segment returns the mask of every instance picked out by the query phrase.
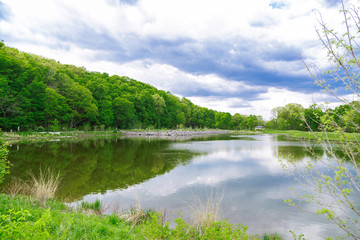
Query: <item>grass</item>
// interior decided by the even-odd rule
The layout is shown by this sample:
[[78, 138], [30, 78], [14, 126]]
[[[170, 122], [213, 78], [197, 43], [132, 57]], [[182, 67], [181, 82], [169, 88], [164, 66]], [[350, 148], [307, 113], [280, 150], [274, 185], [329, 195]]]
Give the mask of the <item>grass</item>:
[[[342, 134], [337, 132], [313, 132], [293, 130], [277, 130], [267, 129], [262, 132], [262, 133], [273, 134], [278, 134], [287, 135], [292, 138], [305, 139], [315, 140], [322, 139], [327, 139], [330, 141], [338, 141], [342, 138]], [[356, 139], [360, 142], [360, 134], [358, 133], [346, 133], [347, 136], [351, 139]]]
[[17, 195], [22, 194], [28, 195], [29, 188], [28, 184], [21, 180], [21, 179], [14, 177], [12, 177], [8, 185], [4, 187], [4, 192], [8, 194], [13, 197]]
[[[156, 212], [150, 209], [144, 210], [141, 205], [139, 200], [137, 203], [132, 206], [131, 206], [129, 210], [122, 213], [120, 213], [120, 218], [133, 225], [136, 225], [145, 223], [146, 221], [151, 219], [151, 213], [155, 213]], [[166, 212], [162, 211], [162, 216], [161, 220], [163, 223], [165, 218], [164, 213]]]
[[100, 215], [86, 214], [76, 211], [71, 211], [62, 203], [49, 199], [47, 200], [46, 209], [35, 198], [24, 196], [19, 196], [13, 197], [1, 194], [0, 197], [0, 238], [3, 239], [145, 239], [139, 234], [140, 230], [131, 226], [117, 216], [113, 215], [109, 216]]
[[199, 196], [194, 196], [194, 201], [191, 205], [190, 203], [190, 208], [192, 209], [192, 213], [193, 225], [198, 228], [208, 227], [213, 222], [219, 221], [221, 218], [220, 213], [221, 215], [221, 204], [223, 196], [224, 195], [218, 195], [214, 193], [212, 191], [207, 195], [205, 200], [200, 198]]
[[[200, 231], [193, 226], [186, 223], [181, 216], [175, 220], [177, 225], [174, 229], [169, 228], [169, 223], [163, 221], [163, 214], [160, 212], [147, 211], [142, 209], [141, 206], [136, 206], [136, 212], [141, 212], [146, 213], [141, 221], [136, 220], [136, 223], [129, 221], [122, 214], [114, 213], [110, 215], [105, 215], [79, 211], [69, 208], [64, 204], [52, 199], [46, 199], [46, 208], [35, 198], [31, 196], [18, 195], [14, 196], [0, 194], [0, 238], [3, 239], [141, 239], [225, 239], [260, 240], [260, 237], [247, 234], [247, 227], [243, 225], [235, 225], [230, 224], [225, 220], [212, 222]], [[264, 240], [282, 240], [281, 236], [277, 234], [264, 235]], [[101, 201], [87, 205], [82, 205], [87, 208], [94, 209], [101, 209]]]
[[273, 233], [269, 234], [264, 234], [263, 236], [263, 240], [284, 240], [284, 238], [280, 235], [277, 233]]
[[[175, 220], [176, 226], [174, 230], [169, 228], [169, 222], [165, 222], [165, 211], [156, 212], [152, 210], [144, 210], [139, 202], [123, 213], [115, 212], [111, 215], [103, 215], [104, 209], [99, 199], [92, 203], [86, 202], [81, 203], [80, 211], [67, 208], [64, 204], [53, 199], [60, 182], [59, 174], [48, 169], [44, 171], [40, 170], [39, 178], [30, 172], [30, 181], [24, 182], [14, 178], [6, 189], [11, 195], [0, 194], [0, 239], [7, 239], [123, 239], [234, 239], [251, 240], [260, 239], [257, 235], [253, 236], [247, 234], [247, 226], [239, 224], [235, 226], [220, 218], [222, 196], [210, 193], [204, 202], [200, 197], [194, 197], [194, 202], [191, 206], [193, 213], [193, 224], [187, 224], [181, 216]], [[281, 240], [281, 238], [270, 237], [265, 239]]]
[[91, 203], [87, 202], [82, 202], [81, 205], [81, 209], [88, 211], [90, 211], [96, 214], [101, 214], [103, 213], [103, 209], [101, 201], [98, 199], [96, 199], [95, 202]]
[[31, 196], [38, 200], [44, 207], [47, 200], [55, 197], [55, 194], [60, 184], [60, 173], [56, 173], [49, 168], [45, 170], [45, 171], [41, 169], [38, 177], [31, 172], [29, 172], [30, 181], [23, 181], [16, 178], [12, 178], [9, 184], [4, 187], [4, 191], [11, 196], [14, 196], [20, 194]]
[[40, 173], [38, 178], [32, 173], [30, 173], [30, 178], [31, 178], [29, 187], [30, 189], [30, 194], [40, 201], [40, 202], [44, 204], [44, 207], [47, 199], [54, 198], [56, 192], [59, 186], [60, 182], [60, 173], [56, 173], [52, 171], [49, 167], [46, 171], [44, 171], [40, 169]]
[[125, 135], [124, 134], [118, 131], [87, 131], [73, 130], [73, 131], [51, 132], [37, 132], [33, 131], [23, 132], [0, 132], [0, 136], [6, 141], [9, 142], [13, 142], [27, 140], [27, 141], [46, 140], [66, 138], [77, 138], [98, 137], [121, 136]]

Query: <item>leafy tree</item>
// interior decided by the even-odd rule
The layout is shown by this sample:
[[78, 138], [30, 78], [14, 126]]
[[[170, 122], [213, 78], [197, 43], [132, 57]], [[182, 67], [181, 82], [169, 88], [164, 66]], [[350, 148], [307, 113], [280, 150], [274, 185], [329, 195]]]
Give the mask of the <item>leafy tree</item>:
[[112, 102], [109, 100], [101, 100], [98, 102], [99, 118], [100, 123], [101, 123], [107, 126], [112, 126], [114, 122], [114, 118], [113, 107]]
[[9, 81], [6, 76], [0, 75], [0, 126], [3, 126], [3, 128], [8, 129], [11, 127], [11, 121], [10, 117], [15, 114], [19, 112], [19, 102], [13, 94], [13, 93], [9, 85]]
[[51, 123], [56, 119], [58, 120], [60, 125], [68, 123], [72, 116], [71, 113], [71, 109], [69, 105], [68, 106], [67, 101], [65, 97], [57, 93], [54, 89], [48, 87], [45, 89], [46, 101], [45, 108], [44, 110], [48, 125], [51, 121]]
[[304, 109], [304, 118], [310, 129], [314, 131], [320, 131], [321, 122], [321, 118], [323, 115], [324, 114], [320, 106], [314, 104], [309, 107], [310, 108]]
[[156, 117], [156, 127], [161, 127], [161, 122], [166, 106], [165, 99], [158, 94], [153, 94], [152, 97], [154, 102]]
[[302, 130], [303, 121], [302, 120], [304, 108], [299, 104], [293, 103], [289, 103], [291, 104], [288, 104], [283, 107], [278, 107], [273, 109], [272, 111], [273, 119], [274, 119], [273, 124], [277, 129], [286, 130]]
[[65, 96], [71, 109], [71, 113], [70, 128], [73, 128], [79, 125], [83, 121], [96, 122], [96, 118], [98, 115], [98, 109], [94, 102], [95, 101], [90, 91], [86, 88], [78, 84], [73, 82], [68, 82], [66, 88]]
[[115, 123], [117, 127], [124, 129], [128, 129], [132, 127], [133, 126], [136, 119], [135, 113], [135, 109], [133, 103], [128, 100], [127, 99], [118, 97], [119, 98], [114, 99], [113, 103], [114, 111]]
[[[325, 129], [331, 127], [339, 136], [339, 140], [338, 147], [342, 149], [342, 154], [336, 154], [334, 147], [326, 138], [326, 132], [324, 135], [326, 139], [318, 138], [318, 140], [323, 146], [328, 157], [324, 164], [320, 165], [309, 162], [305, 169], [300, 169], [291, 161], [286, 162], [288, 167], [294, 167], [296, 176], [305, 184], [310, 187], [311, 192], [302, 196], [303, 199], [317, 203], [319, 208], [314, 212], [320, 215], [324, 215], [346, 233], [347, 237], [354, 239], [360, 239], [360, 205], [358, 197], [360, 193], [360, 180], [359, 161], [360, 145], [355, 135], [347, 133], [348, 128], [360, 129], [357, 115], [360, 113], [360, 107], [358, 103], [350, 103], [346, 99], [335, 93], [334, 89], [343, 89], [348, 91], [356, 97], [360, 97], [360, 83], [358, 79], [358, 73], [360, 69], [359, 52], [359, 46], [360, 28], [358, 24], [360, 21], [359, 10], [359, 6], [353, 6], [345, 7], [344, 1], [341, 1], [341, 13], [343, 17], [343, 32], [337, 32], [328, 27], [323, 20], [320, 13], [318, 11], [318, 25], [317, 32], [321, 42], [327, 51], [332, 69], [323, 74], [315, 67], [304, 62], [311, 76], [313, 76], [318, 84], [335, 97], [348, 106], [339, 108], [334, 111], [326, 111], [322, 119], [325, 120], [320, 127]], [[299, 206], [300, 205], [288, 200], [290, 204]], [[310, 122], [306, 125], [311, 129]], [[342, 121], [346, 125], [341, 125]], [[357, 117], [352, 118], [353, 114]], [[319, 136], [314, 134], [315, 137]]]

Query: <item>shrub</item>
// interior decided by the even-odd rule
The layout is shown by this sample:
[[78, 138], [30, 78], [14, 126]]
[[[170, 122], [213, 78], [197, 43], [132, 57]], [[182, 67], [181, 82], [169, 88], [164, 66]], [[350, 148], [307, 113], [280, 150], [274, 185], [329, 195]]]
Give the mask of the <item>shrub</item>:
[[7, 158], [9, 152], [7, 148], [7, 145], [1, 143], [1, 140], [0, 143], [0, 183], [2, 183], [5, 175], [9, 173], [10, 173], [10, 164]]

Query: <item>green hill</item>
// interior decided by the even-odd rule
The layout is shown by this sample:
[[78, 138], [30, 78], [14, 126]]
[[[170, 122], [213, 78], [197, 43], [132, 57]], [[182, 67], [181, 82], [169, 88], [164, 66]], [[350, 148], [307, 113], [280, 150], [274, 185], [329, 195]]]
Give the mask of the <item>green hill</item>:
[[25, 53], [0, 43], [0, 128], [5, 131], [16, 130], [19, 125], [21, 130], [65, 130], [85, 127], [114, 128], [128, 129], [135, 128], [174, 128], [178, 127], [235, 129], [250, 128], [256, 126], [261, 118], [253, 115], [245, 116], [238, 114], [232, 116], [228, 113], [219, 112], [195, 105], [186, 98], [180, 99], [169, 92], [159, 90], [152, 86], [127, 77], [87, 71], [85, 68], [62, 64], [54, 60], [48, 59], [32, 54]]

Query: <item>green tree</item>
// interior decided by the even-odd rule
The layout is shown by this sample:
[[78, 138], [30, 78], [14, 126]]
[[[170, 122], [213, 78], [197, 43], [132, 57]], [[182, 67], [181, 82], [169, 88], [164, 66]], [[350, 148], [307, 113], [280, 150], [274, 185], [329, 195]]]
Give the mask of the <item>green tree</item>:
[[114, 122], [114, 118], [113, 107], [112, 102], [109, 100], [100, 100], [98, 103], [99, 117], [100, 123], [105, 125], [108, 126], [112, 126]]
[[44, 110], [47, 121], [47, 125], [48, 124], [52, 123], [56, 118], [59, 122], [60, 126], [63, 124], [67, 124], [71, 118], [72, 117], [71, 113], [71, 109], [67, 103], [67, 101], [65, 97], [57, 93], [54, 89], [48, 87], [45, 89], [46, 101], [45, 108]]
[[320, 125], [321, 127], [321, 119], [324, 114], [320, 106], [316, 104], [312, 104], [309, 108], [304, 109], [304, 118], [309, 128], [314, 131], [319, 131], [321, 130]]
[[11, 116], [19, 112], [19, 102], [15, 96], [14, 95], [9, 84], [9, 80], [6, 76], [0, 75], [0, 124], [3, 128], [7, 129], [11, 128]]
[[95, 106], [95, 101], [90, 91], [86, 88], [78, 84], [70, 81], [66, 87], [65, 96], [67, 100], [69, 107], [70, 105], [71, 110], [70, 129], [80, 125], [78, 124], [85, 121], [96, 122], [98, 114], [98, 109], [96, 105]]
[[[325, 111], [323, 119], [326, 120], [321, 127], [326, 128], [331, 127], [339, 136], [339, 141], [337, 145], [337, 149], [341, 148], [342, 154], [336, 154], [334, 147], [326, 138], [326, 132], [324, 135], [326, 139], [318, 138], [318, 141], [323, 145], [326, 152], [327, 160], [324, 164], [319, 166], [311, 162], [304, 169], [300, 169], [291, 161], [285, 162], [290, 170], [294, 170], [298, 178], [311, 189], [310, 193], [303, 195], [303, 199], [316, 203], [318, 207], [314, 212], [320, 215], [324, 215], [346, 233], [346, 236], [355, 239], [360, 239], [360, 205], [359, 201], [360, 187], [359, 155], [360, 151], [360, 145], [355, 135], [346, 132], [347, 125], [342, 125], [338, 122], [347, 122], [349, 115], [347, 110], [343, 108], [345, 115], [340, 114], [332, 115], [335, 111]], [[352, 5], [347, 8], [342, 0], [340, 13], [343, 18], [343, 32], [337, 32], [328, 27], [323, 20], [320, 13], [318, 12], [318, 23], [317, 32], [321, 42], [327, 51], [330, 63], [333, 68], [323, 74], [315, 67], [304, 62], [310, 74], [320, 86], [322, 86], [327, 92], [348, 105], [353, 113], [360, 113], [360, 108], [359, 104], [352, 104], [348, 102], [346, 98], [340, 96], [335, 93], [334, 89], [345, 89], [356, 97], [360, 97], [360, 83], [358, 79], [358, 73], [360, 69], [359, 52], [359, 45], [360, 29], [358, 23], [360, 22], [359, 7]], [[359, 122], [353, 122], [351, 127], [358, 129]], [[300, 205], [288, 199], [288, 203], [299, 206]], [[311, 128], [309, 123], [306, 124]], [[319, 136], [314, 134], [315, 137]]]
[[127, 99], [118, 97], [119, 98], [114, 99], [113, 104], [114, 110], [114, 114], [115, 122], [116, 126], [123, 129], [127, 129], [131, 128], [134, 124], [136, 119], [135, 113], [135, 109], [133, 103], [128, 100]]

